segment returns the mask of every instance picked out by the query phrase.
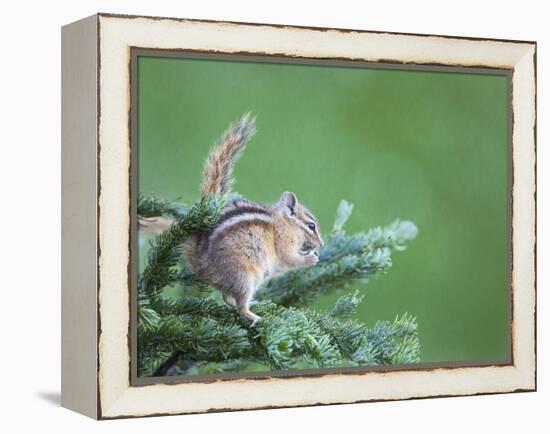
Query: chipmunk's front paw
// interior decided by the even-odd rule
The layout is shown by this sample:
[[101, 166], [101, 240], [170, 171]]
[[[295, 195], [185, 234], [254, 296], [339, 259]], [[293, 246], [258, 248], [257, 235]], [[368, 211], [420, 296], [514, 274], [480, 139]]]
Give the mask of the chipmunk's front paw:
[[314, 252], [304, 257], [306, 265], [314, 265], [318, 263], [319, 261], [318, 252], [316, 251], [312, 251]]

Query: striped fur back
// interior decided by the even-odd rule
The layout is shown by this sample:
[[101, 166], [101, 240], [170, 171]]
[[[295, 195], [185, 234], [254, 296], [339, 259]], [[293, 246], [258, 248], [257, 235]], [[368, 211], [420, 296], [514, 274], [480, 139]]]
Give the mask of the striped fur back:
[[264, 207], [257, 203], [242, 199], [238, 199], [228, 204], [220, 218], [217, 225], [210, 233], [208, 238], [210, 242], [214, 241], [219, 236], [235, 227], [240, 225], [261, 222], [269, 224], [271, 223], [271, 213]]
[[207, 264], [207, 257], [210, 246], [217, 241], [219, 237], [236, 228], [245, 225], [258, 224], [272, 224], [271, 214], [269, 209], [257, 203], [243, 199], [237, 199], [227, 204], [216, 226], [208, 232], [204, 232], [193, 235], [185, 245], [185, 250], [186, 256], [193, 271], [205, 278], [204, 274]]

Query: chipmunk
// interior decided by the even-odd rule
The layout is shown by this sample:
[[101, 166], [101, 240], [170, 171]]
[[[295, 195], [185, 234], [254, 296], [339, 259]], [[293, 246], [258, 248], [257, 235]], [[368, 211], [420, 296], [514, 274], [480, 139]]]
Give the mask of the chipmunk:
[[[318, 249], [324, 244], [317, 219], [307, 208], [301, 205], [293, 192], [284, 192], [277, 203], [271, 206], [266, 206], [244, 199], [236, 199], [227, 203], [216, 226], [209, 231], [196, 233], [187, 240], [184, 246], [184, 254], [193, 272], [219, 290], [227, 304], [235, 307], [241, 315], [251, 320], [253, 325], [261, 318], [249, 309], [256, 291], [265, 281], [282, 272], [318, 263]], [[246, 142], [255, 134], [255, 119], [246, 113], [238, 122], [230, 126], [210, 153], [204, 164], [202, 182], [200, 186], [200, 196], [223, 195], [229, 192], [233, 181], [232, 174], [234, 165], [244, 149]]]

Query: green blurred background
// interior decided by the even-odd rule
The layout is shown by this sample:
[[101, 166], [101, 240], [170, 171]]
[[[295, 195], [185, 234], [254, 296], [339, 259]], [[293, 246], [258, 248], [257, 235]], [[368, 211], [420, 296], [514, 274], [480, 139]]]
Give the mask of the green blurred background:
[[[275, 202], [284, 190], [293, 191], [316, 215], [325, 234], [330, 230], [339, 201], [344, 198], [356, 205], [345, 230], [350, 233], [389, 223], [397, 218], [413, 220], [420, 233], [405, 252], [393, 254], [393, 265], [388, 274], [354, 287], [364, 287], [366, 297], [356, 317], [369, 325], [407, 311], [418, 318], [422, 362], [503, 360], [508, 357], [507, 176], [507, 77], [503, 75], [316, 66], [140, 56], [138, 62], [138, 152], [139, 192], [192, 204], [196, 199], [203, 161], [222, 130], [248, 110], [257, 115], [257, 132], [235, 169], [235, 190], [247, 198], [264, 203]], [[314, 308], [329, 309], [340, 294], [332, 294], [317, 301]]]

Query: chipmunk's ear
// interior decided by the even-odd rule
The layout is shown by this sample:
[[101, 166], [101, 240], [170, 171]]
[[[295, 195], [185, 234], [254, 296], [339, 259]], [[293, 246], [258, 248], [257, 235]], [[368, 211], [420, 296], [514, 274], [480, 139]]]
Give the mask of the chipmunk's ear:
[[283, 208], [288, 211], [290, 215], [294, 215], [295, 211], [295, 208], [298, 201], [296, 196], [294, 193], [290, 192], [284, 192], [279, 200], [278, 205], [281, 208]]

